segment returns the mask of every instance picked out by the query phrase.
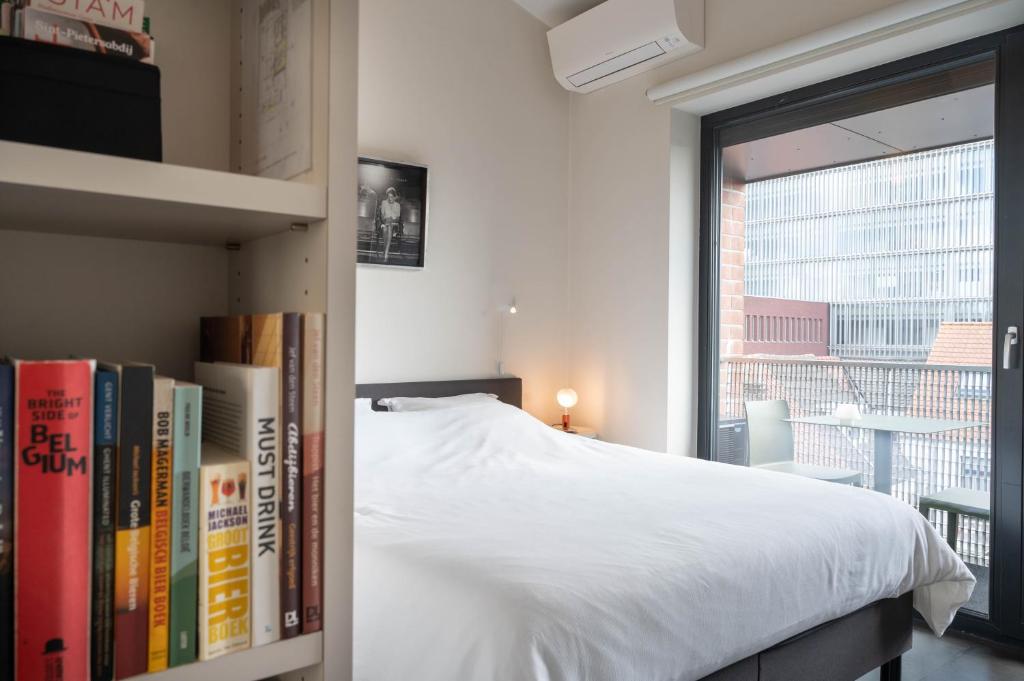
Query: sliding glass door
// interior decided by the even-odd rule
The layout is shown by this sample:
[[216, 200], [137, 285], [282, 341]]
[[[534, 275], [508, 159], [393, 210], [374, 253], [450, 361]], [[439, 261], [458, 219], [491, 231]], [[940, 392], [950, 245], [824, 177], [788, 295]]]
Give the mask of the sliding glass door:
[[1021, 595], [1021, 374], [1018, 352], [1024, 312], [1024, 224], [1023, 184], [1024, 134], [1017, 131], [1024, 109], [1018, 66], [1018, 33], [990, 37], [704, 118], [701, 262], [701, 388], [716, 397], [703, 403], [699, 426], [701, 454], [716, 460], [869, 488], [898, 498], [926, 515], [973, 571], [979, 583], [961, 618], [961, 625], [1015, 636], [1024, 631]]

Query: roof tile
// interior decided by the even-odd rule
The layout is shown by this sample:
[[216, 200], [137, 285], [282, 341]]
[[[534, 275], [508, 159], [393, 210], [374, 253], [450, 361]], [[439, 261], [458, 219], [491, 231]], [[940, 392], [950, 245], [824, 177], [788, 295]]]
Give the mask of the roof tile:
[[942, 322], [927, 361], [928, 364], [984, 366], [992, 364], [992, 324], [988, 322]]

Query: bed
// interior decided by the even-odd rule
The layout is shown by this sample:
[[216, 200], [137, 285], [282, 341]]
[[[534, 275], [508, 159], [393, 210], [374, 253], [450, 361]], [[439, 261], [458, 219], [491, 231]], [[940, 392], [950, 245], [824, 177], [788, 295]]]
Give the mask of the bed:
[[[560, 433], [519, 410], [523, 390], [519, 379], [358, 386], [356, 407], [355, 678], [360, 681], [661, 681], [852, 681], [880, 666], [883, 681], [900, 679], [900, 656], [912, 646], [912, 609], [940, 634], [972, 591], [975, 579], [937, 533], [911, 506], [875, 492], [774, 473], [654, 453]], [[385, 396], [436, 397], [478, 392], [495, 394], [499, 400], [429, 412], [379, 413], [372, 405]]]

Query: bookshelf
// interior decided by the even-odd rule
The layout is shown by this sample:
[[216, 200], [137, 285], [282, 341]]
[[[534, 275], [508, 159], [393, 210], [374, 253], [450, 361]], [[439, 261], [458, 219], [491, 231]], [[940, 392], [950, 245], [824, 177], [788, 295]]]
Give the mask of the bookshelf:
[[0, 141], [0, 224], [16, 225], [22, 230], [146, 240], [215, 245], [249, 241], [288, 230], [294, 224], [306, 225], [326, 220], [326, 190], [324, 186], [262, 178], [224, 172]]
[[129, 681], [194, 681], [198, 679], [214, 679], [218, 681], [246, 681], [269, 678], [280, 674], [291, 673], [303, 667], [315, 667], [320, 663], [323, 653], [323, 637], [321, 632], [298, 637], [220, 657], [213, 660], [169, 669], [163, 672], [130, 677]]
[[323, 631], [162, 672], [134, 677], [132, 681], [257, 681], [270, 678], [286, 681], [351, 680], [352, 617], [352, 400], [354, 393], [355, 224], [358, 0], [311, 0], [314, 4], [313, 89], [313, 170], [287, 182], [232, 173], [231, 95], [235, 21], [233, 0], [146, 0], [159, 42], [157, 61], [163, 76], [164, 164], [0, 141], [0, 353], [29, 358], [74, 355], [155, 362], [160, 373], [188, 381], [199, 351], [198, 318], [204, 316], [279, 311], [327, 312], [324, 500]]

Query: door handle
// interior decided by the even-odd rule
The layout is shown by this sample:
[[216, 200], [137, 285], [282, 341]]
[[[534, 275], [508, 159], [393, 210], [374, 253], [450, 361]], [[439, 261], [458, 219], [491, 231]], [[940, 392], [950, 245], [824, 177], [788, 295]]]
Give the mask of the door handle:
[[1003, 369], [1008, 370], [1016, 368], [1017, 364], [1019, 341], [1018, 327], [1014, 326], [1008, 326], [1004, 337], [1003, 354]]

